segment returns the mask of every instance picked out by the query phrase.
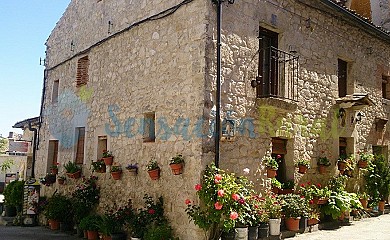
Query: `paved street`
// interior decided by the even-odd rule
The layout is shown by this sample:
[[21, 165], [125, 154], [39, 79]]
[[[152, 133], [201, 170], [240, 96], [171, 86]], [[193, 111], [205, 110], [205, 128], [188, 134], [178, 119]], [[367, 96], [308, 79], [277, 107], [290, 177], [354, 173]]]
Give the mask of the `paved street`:
[[0, 240], [77, 240], [81, 239], [67, 234], [60, 231], [54, 231], [44, 227], [30, 227], [10, 226], [4, 226], [0, 225]]
[[351, 226], [343, 226], [337, 229], [333, 230], [322, 230], [315, 232], [302, 234], [290, 239], [297, 240], [301, 239], [308, 240], [372, 240], [390, 240], [390, 214], [386, 214], [378, 217], [366, 218], [360, 221], [353, 221]]

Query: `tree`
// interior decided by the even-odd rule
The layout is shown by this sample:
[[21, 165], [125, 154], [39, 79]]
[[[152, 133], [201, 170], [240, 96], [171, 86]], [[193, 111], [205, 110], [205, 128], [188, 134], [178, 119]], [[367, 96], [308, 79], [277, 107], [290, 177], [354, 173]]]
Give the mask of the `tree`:
[[8, 149], [8, 140], [9, 139], [5, 138], [0, 137], [0, 153], [5, 153]]
[[3, 172], [4, 173], [12, 167], [13, 164], [14, 166], [14, 161], [11, 159], [7, 159], [2, 163], [0, 165], [0, 172]]

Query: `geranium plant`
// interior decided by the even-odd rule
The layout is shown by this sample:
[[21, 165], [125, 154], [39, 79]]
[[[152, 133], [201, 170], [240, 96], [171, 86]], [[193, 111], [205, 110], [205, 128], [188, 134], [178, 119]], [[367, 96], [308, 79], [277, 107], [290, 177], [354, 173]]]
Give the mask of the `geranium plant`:
[[193, 204], [191, 200], [187, 199], [186, 202], [187, 206], [186, 211], [189, 217], [196, 225], [205, 230], [210, 230], [210, 239], [218, 239], [221, 231], [229, 232], [229, 230], [233, 229], [238, 221], [241, 222], [245, 222], [248, 218], [248, 202], [252, 195], [251, 186], [247, 179], [243, 177], [238, 177], [232, 173], [227, 173], [212, 165], [204, 171], [202, 180], [200, 184], [196, 184], [195, 188], [201, 202], [200, 204]]
[[107, 150], [103, 150], [103, 158], [106, 158], [113, 157], [113, 156], [112, 152]]
[[310, 168], [310, 161], [306, 159], [298, 159], [298, 161], [296, 161], [295, 165], [298, 166], [304, 166], [308, 168]]
[[159, 169], [159, 167], [157, 161], [153, 159], [151, 159], [147, 165], [147, 167], [148, 171], [152, 170]]
[[170, 160], [170, 164], [177, 164], [184, 163], [184, 157], [180, 154], [177, 155]]
[[[266, 167], [266, 168], [270, 169], [277, 170], [279, 166], [278, 163], [277, 159], [271, 156], [265, 156], [262, 160], [262, 161]], [[282, 157], [279, 155], [277, 155], [278, 160], [280, 158]]]
[[287, 218], [294, 218], [303, 217], [308, 215], [309, 209], [308, 201], [303, 197], [297, 194], [287, 194], [285, 195], [279, 195], [278, 197], [281, 203], [283, 212]]
[[92, 162], [93, 171], [98, 171], [103, 169], [103, 167], [104, 169], [106, 165], [105, 164], [103, 161], [97, 160], [99, 161]]

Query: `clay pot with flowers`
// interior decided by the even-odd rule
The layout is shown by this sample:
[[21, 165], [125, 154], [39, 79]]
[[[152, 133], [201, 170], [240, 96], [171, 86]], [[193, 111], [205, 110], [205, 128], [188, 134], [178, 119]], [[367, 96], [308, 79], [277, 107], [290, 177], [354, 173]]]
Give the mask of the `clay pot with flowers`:
[[157, 161], [153, 159], [151, 159], [147, 165], [148, 173], [150, 177], [152, 180], [156, 180], [159, 179], [160, 175], [160, 167], [158, 165]]
[[110, 171], [112, 176], [114, 180], [120, 180], [122, 173], [122, 169], [120, 165], [112, 165], [111, 167], [111, 171]]
[[310, 167], [310, 160], [304, 159], [299, 159], [295, 164], [298, 168], [298, 173], [303, 174], [305, 174]]
[[319, 158], [318, 159], [317, 163], [318, 169], [320, 174], [325, 174], [326, 172], [326, 168], [331, 165], [330, 160], [326, 157], [321, 157]]
[[109, 165], [109, 166], [113, 164], [113, 159], [114, 157], [111, 151], [105, 150], [103, 152], [103, 156], [102, 158], [105, 164], [105, 165]]
[[69, 161], [68, 163], [64, 164], [64, 167], [69, 178], [72, 178], [77, 179], [81, 177], [81, 167], [74, 162]]
[[138, 173], [138, 164], [136, 163], [134, 164], [128, 164], [126, 167], [126, 168], [131, 176], [136, 176]]
[[97, 172], [98, 173], [105, 173], [106, 171], [106, 166], [103, 160], [98, 160], [94, 162], [92, 162], [91, 166], [92, 164], [93, 171]]
[[284, 214], [286, 218], [285, 222], [286, 226], [287, 229], [291, 231], [298, 231], [299, 229], [299, 224], [300, 218], [307, 215], [309, 210], [309, 207], [308, 202], [305, 198], [297, 194], [288, 194], [286, 195], [282, 195], [278, 196], [282, 204], [282, 211]]
[[280, 159], [281, 157], [281, 155], [277, 155], [277, 157], [275, 158], [271, 156], [265, 156], [262, 160], [263, 164], [264, 163], [267, 170], [267, 176], [268, 178], [272, 178], [276, 177], [277, 173], [275, 172], [277, 171], [279, 166], [276, 158]]
[[169, 165], [170, 165], [172, 172], [174, 175], [178, 175], [182, 174], [182, 172], [184, 164], [184, 159], [182, 155], [180, 154], [178, 154], [178, 155], [172, 158]]
[[51, 166], [50, 169], [52, 174], [57, 175], [58, 173], [58, 169], [59, 163], [57, 162]]

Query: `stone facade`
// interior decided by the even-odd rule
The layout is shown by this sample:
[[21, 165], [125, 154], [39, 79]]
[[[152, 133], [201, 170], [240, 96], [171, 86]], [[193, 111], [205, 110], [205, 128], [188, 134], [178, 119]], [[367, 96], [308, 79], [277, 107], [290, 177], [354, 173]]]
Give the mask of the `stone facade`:
[[[40, 131], [40, 147], [37, 153], [36, 176], [43, 175], [49, 170], [48, 156], [50, 140], [59, 140], [58, 161], [61, 165], [76, 158], [77, 128], [85, 127], [83, 175], [92, 175], [91, 163], [101, 156], [101, 139], [105, 139], [104, 144], [115, 156], [115, 162], [123, 167], [131, 163], [140, 164], [139, 176], [133, 177], [124, 172], [121, 180], [114, 181], [108, 173], [98, 175], [102, 198], [99, 206], [125, 203], [130, 197], [136, 205], [142, 204], [142, 196], [147, 193], [153, 196], [164, 196], [167, 214], [173, 225], [176, 235], [182, 239], [202, 239], [204, 234], [189, 221], [184, 211], [186, 198], [195, 199], [194, 186], [199, 180], [204, 166], [214, 159], [214, 142], [210, 134], [215, 109], [216, 49], [216, 14], [214, 5], [207, 0], [177, 1], [160, 1], [152, 4], [147, 1], [72, 1], [48, 39], [42, 123]], [[267, 0], [254, 2], [241, 1], [223, 6], [222, 36], [222, 117], [233, 121], [237, 130], [233, 139], [221, 143], [221, 167], [240, 174], [246, 168], [250, 169], [250, 178], [259, 190], [269, 186], [261, 160], [263, 156], [276, 152], [272, 145], [275, 139], [286, 143], [284, 155], [286, 178], [298, 182], [310, 180], [322, 183], [337, 172], [335, 165], [339, 152], [340, 137], [346, 139], [348, 153], [354, 154], [359, 150], [372, 151], [372, 146], [380, 146], [386, 155], [389, 137], [387, 127], [377, 128], [377, 120], [387, 120], [389, 100], [382, 98], [382, 78], [390, 75], [388, 35], [378, 29], [364, 30], [358, 21], [342, 18], [351, 13], [330, 7], [321, 0], [319, 6], [311, 6], [309, 1], [284, 0], [280, 1]], [[298, 65], [285, 68], [286, 73], [297, 72], [292, 78], [295, 97], [294, 101], [277, 98], [257, 98], [256, 89], [251, 87], [251, 83], [259, 74], [259, 28], [277, 34], [277, 48], [298, 61]], [[358, 109], [340, 105], [338, 82], [338, 58], [348, 63], [347, 94], [366, 93], [373, 104], [363, 105]], [[179, 176], [172, 176], [168, 165], [170, 158], [181, 153], [186, 158], [185, 172]], [[144, 118], [152, 113], [155, 117], [156, 137], [154, 142], [144, 142]], [[156, 158], [162, 169], [161, 179], [157, 181], [149, 180], [145, 166], [151, 158]], [[79, 59], [88, 57], [88, 83], [78, 87], [76, 81]], [[332, 167], [328, 175], [317, 175], [316, 164], [317, 158], [324, 155], [332, 159]], [[300, 175], [295, 171], [294, 162], [299, 158], [311, 159], [312, 168], [308, 174]], [[42, 192], [49, 195], [56, 189], [64, 193], [78, 182], [71, 179], [66, 187], [43, 187]], [[362, 174], [357, 169], [352, 183], [360, 182]], [[347, 110], [344, 121], [338, 115], [341, 106]], [[359, 184], [349, 184], [352, 190], [359, 191]], [[355, 117], [358, 112], [364, 115], [358, 123]]]

